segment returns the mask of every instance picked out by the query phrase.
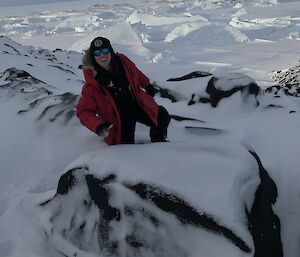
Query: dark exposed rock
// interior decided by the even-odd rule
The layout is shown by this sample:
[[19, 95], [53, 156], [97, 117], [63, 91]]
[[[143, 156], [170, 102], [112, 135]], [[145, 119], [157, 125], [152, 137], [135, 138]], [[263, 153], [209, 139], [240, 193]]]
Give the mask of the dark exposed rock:
[[190, 131], [195, 134], [200, 135], [216, 135], [224, 133], [224, 130], [216, 128], [207, 127], [195, 126], [185, 126], [185, 128], [189, 131]]
[[172, 93], [172, 91], [161, 87], [155, 83], [153, 83], [154, 88], [156, 93], [159, 93], [162, 98], [166, 98], [171, 100], [171, 102], [177, 102], [178, 100], [174, 93], [173, 91]]
[[257, 100], [255, 104], [258, 107], [259, 103], [256, 96], [261, 92], [260, 88], [253, 79], [241, 74], [232, 73], [225, 76], [216, 76], [206, 72], [199, 71], [195, 71], [184, 76], [176, 78], [168, 79], [168, 81], [180, 81], [202, 77], [213, 76], [208, 82], [206, 87], [205, 94], [201, 90], [199, 82], [199, 91], [192, 94], [190, 100], [188, 101], [188, 105], [192, 105], [198, 103], [210, 103], [213, 107], [217, 107], [218, 103], [223, 99], [229, 97], [237, 92], [241, 92], [241, 94], [244, 98], [253, 97]]
[[112, 220], [120, 220], [120, 211], [113, 207], [109, 204], [110, 193], [109, 189], [104, 186], [107, 183], [94, 177], [93, 175], [86, 175], [86, 181], [88, 186], [89, 192], [90, 195], [93, 201], [98, 207], [100, 211], [103, 218], [104, 219], [109, 222]]
[[[300, 97], [300, 64], [299, 62], [294, 66], [286, 70], [282, 71], [275, 71], [274, 74], [273, 79], [279, 84], [275, 86], [272, 86], [266, 89], [267, 92], [273, 92], [278, 95], [281, 91], [282, 92], [287, 95], [296, 97]], [[275, 93], [274, 89], [276, 89]]]
[[153, 202], [156, 206], [162, 210], [171, 214], [175, 215], [182, 224], [189, 225], [196, 227], [203, 228], [209, 231], [217, 233], [222, 235], [229, 240], [243, 251], [246, 252], [250, 252], [250, 249], [243, 240], [238, 237], [230, 230], [224, 227], [219, 225], [213, 218], [204, 214], [200, 214], [195, 208], [190, 205], [184, 200], [180, 198], [174, 194], [167, 193], [160, 188], [149, 184], [140, 183], [135, 185], [125, 185], [130, 189], [137, 193], [142, 199]]
[[170, 117], [175, 120], [178, 121], [197, 121], [202, 123], [206, 123], [204, 121], [197, 119], [186, 117], [181, 116], [177, 115], [175, 115], [171, 114]]
[[181, 77], [173, 78], [168, 79], [167, 81], [181, 81], [195, 78], [211, 76], [212, 74], [207, 72], [201, 71], [195, 71], [193, 72], [192, 72], [188, 74]]
[[5, 43], [4, 45], [12, 49], [17, 55], [21, 55], [21, 54], [17, 49], [10, 45]]
[[279, 109], [283, 108], [283, 106], [272, 104], [270, 104], [264, 108], [269, 109], [274, 108]]
[[188, 103], [188, 106], [195, 104], [197, 102], [193, 99], [195, 98], [195, 94], [192, 94], [191, 98]]
[[[26, 82], [31, 84], [35, 84], [39, 83], [46, 84], [46, 83], [40, 80], [35, 78], [32, 76], [27, 72], [23, 70], [18, 70], [15, 68], [12, 68], [8, 69], [1, 74], [0, 78], [4, 79], [6, 81], [15, 81]], [[21, 80], [22, 78], [24, 80]], [[18, 80], [19, 78], [20, 80]]]
[[71, 74], [75, 75], [75, 73], [69, 69], [63, 68], [62, 66], [56, 65], [48, 65], [48, 66], [56, 68], [67, 73], [71, 73]]
[[265, 92], [274, 94], [275, 97], [280, 97], [280, 95], [281, 93], [286, 95], [296, 97], [300, 97], [300, 85], [296, 84], [286, 84], [284, 85], [277, 85], [271, 86], [265, 89]]
[[281, 238], [281, 234], [280, 221], [278, 217], [274, 212], [272, 206], [276, 201], [278, 194], [277, 188], [275, 182], [271, 178], [265, 168], [264, 168], [260, 159], [256, 153], [252, 151], [249, 151], [252, 156], [254, 157], [257, 162], [259, 168], [259, 172], [261, 183], [258, 187], [255, 194], [255, 199], [250, 211], [247, 211], [247, 213], [249, 224], [249, 229], [252, 235], [254, 240], [255, 250], [255, 257], [263, 257], [267, 256], [278, 257], [283, 257], [282, 243]]
[[33, 77], [28, 73], [26, 71], [18, 70], [14, 68], [10, 68], [3, 72], [0, 76], [1, 79], [7, 83], [0, 85], [0, 90], [6, 90], [7, 94], [7, 98], [18, 96], [22, 96], [25, 100], [31, 99], [35, 99], [42, 95], [51, 95], [52, 93], [44, 86], [47, 84], [40, 80]]
[[[52, 122], [62, 115], [65, 114], [64, 121], [66, 124], [75, 114], [75, 110], [74, 110], [77, 99], [78, 96], [73, 94], [69, 92], [68, 92], [61, 95], [57, 95], [52, 97], [58, 103], [47, 106], [41, 113], [37, 119], [38, 120], [40, 120], [47, 116], [48, 113], [50, 117], [50, 115], [53, 116], [49, 118], [49, 121]], [[47, 100], [49, 99], [45, 99], [43, 100]]]
[[43, 105], [47, 105], [41, 111], [41, 112], [37, 119], [38, 121], [46, 118], [50, 122], [56, 121], [59, 117], [63, 117], [63, 121], [66, 125], [75, 115], [75, 106], [78, 96], [73, 94], [69, 92], [59, 95], [55, 95], [47, 88], [51, 88], [46, 83], [32, 76], [27, 72], [23, 70], [18, 70], [15, 68], [10, 68], [3, 72], [0, 76], [0, 78], [7, 82], [0, 86], [0, 89], [8, 89], [8, 93], [7, 96], [9, 97], [22, 96], [27, 103], [29, 100], [28, 108], [19, 110], [17, 114], [24, 114]]
[[[229, 97], [235, 93], [239, 91], [241, 92], [245, 92], [246, 95], [252, 95], [256, 97], [260, 91], [259, 87], [256, 83], [252, 82], [249, 83], [245, 85], [240, 85], [238, 84], [227, 90], [225, 90], [216, 86], [216, 83], [220, 83], [219, 79], [220, 80], [225, 84], [227, 82], [231, 80], [232, 79], [221, 79], [216, 77], [212, 77], [214, 78], [211, 78], [206, 89], [206, 91], [209, 95], [210, 96], [209, 101], [211, 103], [212, 107], [216, 107], [221, 99]], [[259, 104], [257, 100], [257, 105]]]
[[72, 189], [76, 182], [76, 178], [74, 177], [73, 173], [76, 169], [72, 170], [69, 170], [68, 172], [61, 176], [60, 181], [59, 179], [57, 190], [57, 194], [64, 195], [66, 194]]
[[292, 85], [298, 87], [300, 87], [300, 63], [299, 61], [296, 65], [286, 70], [282, 71], [283, 70], [275, 71], [274, 74], [273, 79], [281, 86], [285, 87], [287, 85]]
[[[210, 101], [210, 99], [209, 98], [201, 97], [199, 99], [200, 104], [201, 103], [209, 103]], [[189, 103], [189, 105], [196, 103], [197, 102], [192, 102], [194, 103]]]

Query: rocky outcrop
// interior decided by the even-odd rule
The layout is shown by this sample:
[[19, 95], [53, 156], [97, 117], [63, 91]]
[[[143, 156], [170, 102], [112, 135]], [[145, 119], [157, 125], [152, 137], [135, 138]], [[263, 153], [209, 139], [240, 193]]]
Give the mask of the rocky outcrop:
[[[272, 207], [276, 201], [278, 193], [276, 185], [262, 164], [261, 160], [255, 152], [249, 151], [256, 161], [258, 166], [260, 182], [256, 190], [253, 203], [250, 208], [245, 207], [249, 232], [252, 236], [255, 248], [252, 250], [245, 241], [232, 230], [219, 223], [222, 223], [212, 216], [198, 209], [181, 196], [161, 186], [144, 182], [120, 181], [116, 175], [110, 174], [100, 178], [84, 166], [71, 169], [61, 176], [55, 196], [39, 205], [47, 213], [51, 229], [46, 232], [48, 239], [51, 243], [51, 238], [58, 235], [74, 246], [73, 256], [77, 255], [79, 251], [86, 251], [107, 256], [118, 256], [122, 253], [128, 256], [187, 256], [190, 249], [188, 245], [182, 243], [182, 235], [187, 238], [202, 230], [212, 233], [224, 238], [237, 247], [244, 253], [250, 253], [257, 257], [273, 256], [278, 257], [283, 257], [280, 222]], [[191, 235], [191, 229], [194, 231]]]
[[0, 90], [6, 90], [7, 98], [16, 97], [21, 97], [26, 103], [28, 107], [24, 109], [19, 109], [18, 114], [22, 115], [30, 111], [38, 109], [40, 113], [36, 120], [45, 120], [49, 122], [53, 122], [61, 117], [64, 124], [68, 123], [75, 115], [75, 105], [78, 96], [68, 92], [61, 94], [55, 94], [52, 87], [44, 82], [34, 77], [30, 74], [23, 70], [19, 70], [15, 68], [11, 68], [6, 70], [0, 75], [0, 79], [1, 79], [5, 82], [0, 85]]
[[[181, 241], [182, 236], [177, 233], [183, 233], [185, 238], [193, 235], [189, 229], [198, 230], [205, 230], [225, 238], [245, 253], [250, 253], [251, 249], [244, 240], [229, 229], [221, 225], [210, 215], [198, 210], [181, 197], [157, 185], [142, 182], [134, 183], [121, 181], [113, 174], [100, 178], [92, 174], [87, 167], [79, 167], [68, 171], [60, 178], [56, 194], [53, 198], [41, 204], [41, 207], [49, 213], [49, 219], [53, 227], [46, 235], [50, 238], [56, 233], [79, 249], [107, 256], [119, 256], [121, 252], [126, 256], [159, 256], [163, 257], [172, 256], [187, 256], [190, 247]], [[125, 199], [121, 203], [118, 199]]]
[[[199, 78], [207, 77], [211, 77], [207, 84], [204, 92], [200, 85], [200, 80], [199, 83], [199, 88], [196, 92], [192, 94], [188, 100], [188, 105], [192, 105], [196, 103], [210, 103], [212, 107], [217, 107], [218, 103], [223, 99], [228, 98], [234, 94], [239, 92], [245, 103], [248, 102], [248, 98], [254, 98], [253, 104], [255, 107], [259, 105], [257, 98], [258, 94], [262, 93], [261, 89], [253, 79], [249, 77], [242, 74], [235, 73], [231, 73], [224, 75], [216, 75], [212, 74], [202, 71], [195, 71], [180, 77], [175, 78], [171, 78], [166, 81], [171, 82], [175, 82]], [[162, 88], [157, 86], [157, 92], [161, 92], [162, 97], [171, 99], [172, 103], [182, 99], [176, 95], [176, 91], [172, 93], [171, 90]]]

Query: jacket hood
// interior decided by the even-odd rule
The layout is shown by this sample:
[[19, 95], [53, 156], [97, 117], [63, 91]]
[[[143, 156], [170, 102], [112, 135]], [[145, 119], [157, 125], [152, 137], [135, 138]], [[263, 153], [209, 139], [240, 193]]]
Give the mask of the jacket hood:
[[90, 48], [86, 50], [83, 56], [82, 60], [83, 70], [91, 70], [93, 73], [94, 78], [97, 74], [97, 72], [93, 64], [92, 59], [90, 52]]

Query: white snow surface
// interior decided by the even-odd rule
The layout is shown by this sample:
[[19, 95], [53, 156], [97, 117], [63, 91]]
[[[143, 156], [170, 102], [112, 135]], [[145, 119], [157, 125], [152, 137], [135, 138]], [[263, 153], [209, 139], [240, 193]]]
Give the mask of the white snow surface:
[[[244, 205], [251, 206], [256, 186], [260, 183], [257, 164], [246, 148], [255, 150], [278, 189], [278, 197], [273, 209], [280, 219], [284, 257], [300, 256], [300, 198], [300, 160], [298, 156], [300, 148], [300, 99], [280, 93], [280, 98], [262, 91], [256, 98], [261, 103], [257, 106], [254, 97], [246, 98], [239, 92], [221, 100], [216, 108], [202, 103], [187, 105], [193, 94], [206, 96], [205, 88], [211, 76], [176, 82], [166, 82], [170, 77], [179, 77], [193, 71], [205, 71], [221, 78], [216, 85], [219, 89], [230, 90], [238, 82], [241, 86], [255, 80], [262, 89], [275, 84], [273, 77], [276, 71], [285, 70], [298, 64], [300, 53], [300, 2], [290, 0], [215, 1], [210, 0], [196, 1], [93, 1], [87, 0], [65, 1], [6, 1], [0, 2], [0, 67], [0, 175], [0, 257], [19, 257], [23, 256], [56, 257], [77, 252], [79, 256], [95, 256], [92, 252], [81, 250], [56, 234], [50, 239], [45, 235], [52, 228], [48, 218], [49, 214], [38, 205], [54, 195], [60, 176], [70, 169], [79, 166], [88, 166], [92, 174], [99, 177], [114, 173], [120, 181], [145, 182], [159, 185], [181, 196], [199, 210], [214, 216], [220, 223], [233, 230], [253, 249], [253, 242], [246, 225]], [[82, 71], [78, 67], [81, 63], [82, 53], [95, 36], [104, 36], [110, 39], [115, 50], [124, 53], [159, 86], [171, 90], [180, 101], [174, 103], [157, 95], [156, 101], [167, 108], [169, 113], [205, 121], [171, 121], [169, 128], [169, 143], [149, 143], [148, 128], [138, 123], [136, 134], [137, 144], [108, 146], [98, 137], [82, 126], [75, 116], [66, 124], [61, 116], [50, 122], [55, 113], [48, 110], [44, 118], [39, 118], [47, 106], [59, 104], [61, 100], [55, 96], [69, 92], [74, 95], [80, 95], [83, 79]], [[246, 254], [218, 236], [206, 231], [196, 234], [184, 235], [179, 228], [176, 238], [190, 245], [189, 256], [201, 257], [216, 256], [253, 256], [254, 252]], [[1, 86], [7, 84], [5, 71], [12, 67], [25, 71], [43, 82], [13, 90]], [[211, 131], [186, 130], [184, 126], [197, 126], [218, 129], [219, 133]], [[116, 203], [135, 200], [119, 193]], [[34, 108], [31, 103], [38, 99], [42, 100]], [[45, 94], [45, 88], [53, 93], [54, 97]], [[30, 110], [22, 114], [17, 114], [21, 110]], [[52, 51], [59, 48], [63, 51]]]

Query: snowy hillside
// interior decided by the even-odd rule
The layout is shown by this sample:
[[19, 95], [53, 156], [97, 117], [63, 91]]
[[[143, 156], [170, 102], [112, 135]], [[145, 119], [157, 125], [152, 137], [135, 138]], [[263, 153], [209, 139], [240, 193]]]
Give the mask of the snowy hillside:
[[[48, 3], [42, 13], [34, 2], [29, 2], [32, 12], [17, 6], [7, 7], [7, 11], [18, 10], [18, 16], [6, 16], [1, 8], [0, 30], [2, 35], [0, 39], [0, 153], [1, 172], [0, 189], [0, 256], [37, 256], [42, 257], [79, 256], [212, 256], [300, 256], [299, 200], [300, 190], [299, 159], [297, 155], [300, 149], [299, 54], [299, 36], [300, 4], [296, 1], [208, 1], [113, 2], [109, 4], [102, 1], [91, 6], [92, 1], [75, 1], [71, 11], [68, 2], [55, 7]], [[116, 50], [126, 53], [151, 79], [157, 91], [156, 101], [166, 107], [172, 116], [169, 131], [170, 143], [149, 143], [148, 128], [142, 125], [137, 126], [136, 144], [108, 146], [80, 124], [75, 114], [75, 106], [83, 84], [81, 65], [82, 52], [96, 34], [110, 37]]]

